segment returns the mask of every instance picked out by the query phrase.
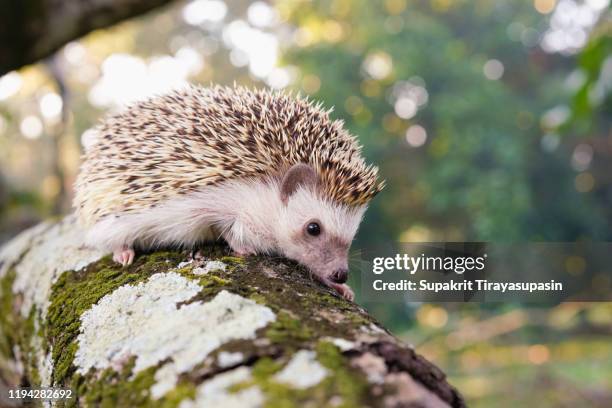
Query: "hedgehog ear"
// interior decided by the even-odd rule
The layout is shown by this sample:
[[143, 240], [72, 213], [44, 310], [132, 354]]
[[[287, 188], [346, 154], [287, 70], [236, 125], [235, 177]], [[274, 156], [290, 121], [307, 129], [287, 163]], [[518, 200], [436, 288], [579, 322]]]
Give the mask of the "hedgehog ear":
[[301, 186], [305, 187], [316, 186], [318, 182], [318, 177], [316, 171], [309, 165], [303, 163], [299, 163], [292, 166], [285, 174], [282, 180], [280, 190], [282, 203], [286, 204], [290, 196]]

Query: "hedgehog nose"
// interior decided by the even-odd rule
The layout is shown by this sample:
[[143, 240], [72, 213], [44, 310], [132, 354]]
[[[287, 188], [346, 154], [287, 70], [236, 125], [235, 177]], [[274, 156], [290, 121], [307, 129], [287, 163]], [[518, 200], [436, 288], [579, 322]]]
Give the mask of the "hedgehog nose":
[[330, 278], [333, 282], [337, 283], [342, 284], [346, 282], [348, 278], [348, 269], [344, 268], [343, 268], [335, 270], [331, 275]]

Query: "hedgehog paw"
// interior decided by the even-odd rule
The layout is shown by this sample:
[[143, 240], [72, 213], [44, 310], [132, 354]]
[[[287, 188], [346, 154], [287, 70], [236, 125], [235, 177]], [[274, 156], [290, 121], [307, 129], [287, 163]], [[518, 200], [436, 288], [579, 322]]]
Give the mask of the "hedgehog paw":
[[118, 263], [120, 263], [124, 267], [132, 264], [135, 256], [135, 252], [133, 249], [126, 246], [116, 249], [113, 253], [113, 260]]
[[240, 248], [238, 249], [234, 249], [233, 251], [236, 256], [241, 257], [245, 257], [253, 255], [255, 255], [255, 251], [251, 249], [247, 248]]
[[345, 299], [352, 302], [353, 301], [355, 296], [353, 291], [348, 285], [344, 284], [329, 283], [329, 286], [342, 296]]
[[242, 258], [252, 255], [255, 255], [255, 250], [249, 247], [245, 246], [235, 248], [233, 246], [232, 249], [233, 254]]
[[190, 252], [190, 259], [193, 261], [201, 261], [205, 259], [206, 258], [202, 250], [200, 249], [195, 249]]

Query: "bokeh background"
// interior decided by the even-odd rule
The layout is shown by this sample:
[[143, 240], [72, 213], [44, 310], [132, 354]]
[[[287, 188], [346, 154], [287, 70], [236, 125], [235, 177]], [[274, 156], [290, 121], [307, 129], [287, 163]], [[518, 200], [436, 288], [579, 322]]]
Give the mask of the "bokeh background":
[[[42, 219], [68, 212], [83, 144], [90, 136], [89, 130], [107, 110], [121, 109], [127, 103], [192, 82], [265, 86], [299, 92], [321, 101], [361, 139], [367, 159], [378, 164], [388, 186], [372, 203], [354, 249], [394, 242], [463, 241], [523, 242], [530, 241], [611, 241], [612, 235], [612, 23], [609, 0], [319, 0], [243, 1], [239, 0], [195, 0], [177, 2], [70, 43], [47, 60], [0, 76], [0, 243]], [[472, 406], [524, 406], [537, 400], [538, 406], [612, 406], [612, 305], [603, 303], [569, 303], [547, 308], [526, 308], [519, 305], [407, 304], [366, 304], [369, 310], [396, 334], [416, 345], [418, 350], [444, 369]], [[579, 270], [585, 266], [575, 259], [566, 267]]]

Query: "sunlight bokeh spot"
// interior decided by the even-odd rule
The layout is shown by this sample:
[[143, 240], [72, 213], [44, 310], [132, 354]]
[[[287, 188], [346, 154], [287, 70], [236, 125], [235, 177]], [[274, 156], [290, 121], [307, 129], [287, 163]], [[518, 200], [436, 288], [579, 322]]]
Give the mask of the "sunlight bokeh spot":
[[266, 79], [266, 84], [274, 89], [282, 89], [288, 87], [292, 82], [292, 74], [289, 68], [283, 67], [285, 68], [274, 68], [269, 74]]
[[590, 145], [582, 143], [577, 145], [574, 149], [571, 160], [572, 167], [577, 171], [581, 172], [587, 170], [590, 166], [593, 159], [594, 152], [592, 147]]
[[6, 74], [0, 78], [0, 102], [16, 94], [20, 89], [22, 85], [22, 80], [21, 75], [17, 72], [13, 71]]
[[399, 241], [402, 242], [429, 242], [432, 238], [432, 231], [424, 225], [414, 225], [405, 231], [400, 234]]
[[49, 119], [53, 120], [59, 117], [62, 111], [63, 103], [62, 98], [58, 94], [54, 93], [48, 93], [41, 97], [39, 102], [40, 108], [41, 113], [45, 119]]
[[344, 36], [344, 29], [342, 25], [338, 21], [332, 20], [327, 20], [323, 25], [323, 35], [326, 41], [331, 42], [329, 43], [334, 43], [338, 42], [342, 40]]
[[504, 73], [504, 65], [498, 60], [494, 59], [490, 59], [484, 64], [483, 68], [483, 72], [486, 78], [490, 80], [500, 80]]
[[[551, 53], [560, 53], [564, 55], [569, 55], [574, 54], [585, 46], [589, 35], [602, 14], [609, 5], [611, 0], [590, 0], [582, 2], [574, 0], [559, 0], [552, 12], [550, 19], [550, 26], [546, 31], [542, 37], [541, 46], [544, 51]], [[538, 2], [542, 3], [542, 10], [548, 10], [550, 0], [535, 0], [536, 8]]]
[[226, 45], [231, 49], [240, 51], [248, 61], [248, 64], [250, 73], [259, 78], [266, 78], [276, 66], [278, 57], [278, 39], [273, 35], [258, 29], [251, 26], [245, 21], [239, 19], [232, 22], [223, 29], [223, 39]]
[[543, 14], [547, 14], [553, 11], [556, 3], [556, 0], [534, 0], [534, 6], [537, 11]]
[[419, 147], [426, 143], [427, 137], [427, 133], [424, 127], [417, 125], [411, 125], [406, 131], [405, 138], [408, 144], [412, 147]]
[[227, 13], [227, 6], [222, 0], [194, 0], [187, 4], [183, 9], [183, 17], [186, 22], [191, 25], [199, 25], [206, 22], [218, 22], [223, 20]]
[[253, 25], [257, 27], [268, 27], [276, 23], [278, 19], [278, 14], [275, 9], [265, 2], [261, 1], [256, 1], [249, 6], [247, 12], [247, 17], [249, 22]]
[[395, 102], [394, 107], [395, 113], [401, 118], [405, 119], [409, 119], [415, 116], [418, 109], [417, 105], [413, 99], [406, 97], [401, 97]]
[[417, 312], [417, 319], [420, 324], [434, 328], [438, 329], [446, 325], [448, 318], [448, 314], [445, 309], [437, 306], [427, 305], [423, 305]]
[[363, 68], [366, 73], [372, 78], [377, 80], [381, 80], [387, 78], [391, 74], [393, 67], [393, 62], [391, 57], [388, 53], [379, 51], [367, 55], [363, 63]]
[[20, 128], [21, 134], [25, 137], [29, 139], [35, 139], [39, 138], [42, 134], [43, 130], [43, 126], [42, 122], [38, 116], [28, 115], [22, 120], [20, 124]]
[[181, 65], [186, 67], [190, 75], [194, 75], [200, 72], [204, 66], [204, 61], [201, 55], [198, 51], [192, 47], [188, 46], [183, 46], [175, 53], [175, 57]]
[[198, 69], [199, 62], [183, 53], [182, 60], [168, 55], [154, 57], [147, 61], [135, 56], [126, 54], [113, 54], [104, 60], [102, 67], [102, 76], [90, 90], [88, 97], [92, 105], [99, 107], [117, 107], [158, 94], [164, 93], [187, 85], [187, 78], [192, 70]]
[[77, 41], [73, 41], [64, 46], [63, 51], [63, 55], [66, 60], [71, 64], [75, 65], [82, 64], [86, 58], [87, 52], [85, 47], [81, 43]]

